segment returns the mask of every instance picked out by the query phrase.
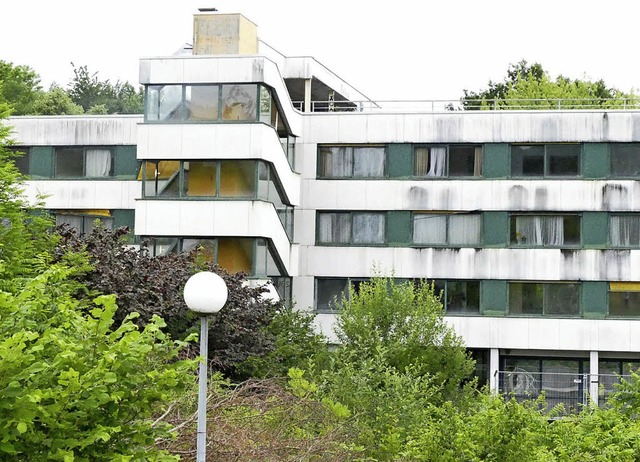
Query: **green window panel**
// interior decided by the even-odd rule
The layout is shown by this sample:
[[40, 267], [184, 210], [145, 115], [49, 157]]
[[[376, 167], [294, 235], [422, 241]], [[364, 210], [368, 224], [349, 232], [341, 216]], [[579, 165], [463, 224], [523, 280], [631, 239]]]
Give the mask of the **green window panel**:
[[509, 213], [505, 211], [487, 211], [482, 214], [483, 219], [482, 228], [483, 244], [488, 247], [507, 247], [509, 240]]
[[608, 288], [608, 283], [605, 281], [584, 281], [582, 284], [582, 298], [581, 303], [582, 307], [583, 317], [587, 318], [596, 319], [604, 318], [607, 314]]
[[54, 153], [54, 148], [50, 146], [44, 147], [32, 147], [30, 151], [30, 159], [29, 166], [30, 176], [32, 179], [53, 178]]
[[410, 244], [412, 240], [412, 213], [409, 211], [390, 211], [387, 215], [387, 241], [390, 246], [405, 246]]
[[411, 144], [390, 144], [388, 147], [387, 170], [389, 178], [407, 178], [413, 176], [413, 149]]
[[483, 166], [483, 176], [485, 179], [498, 178], [505, 178], [509, 177], [511, 172], [510, 151], [510, 145], [505, 143], [488, 143], [484, 145]]
[[585, 143], [583, 146], [583, 157], [582, 176], [585, 178], [605, 178], [609, 176], [610, 170], [610, 165], [609, 146], [605, 143]]
[[115, 228], [126, 226], [129, 227], [131, 234], [133, 234], [134, 228], [135, 214], [135, 210], [131, 209], [115, 209], [112, 213]]
[[131, 146], [118, 146], [115, 148], [114, 159], [114, 175], [115, 177], [135, 179], [138, 171], [138, 162], [136, 156], [136, 145]]
[[508, 286], [507, 281], [501, 280], [483, 280], [480, 287], [481, 297], [481, 305], [480, 310], [483, 315], [488, 316], [505, 316], [507, 312], [508, 302]]
[[607, 212], [582, 212], [582, 243], [585, 248], [599, 248], [606, 247], [608, 243], [608, 233], [609, 225]]

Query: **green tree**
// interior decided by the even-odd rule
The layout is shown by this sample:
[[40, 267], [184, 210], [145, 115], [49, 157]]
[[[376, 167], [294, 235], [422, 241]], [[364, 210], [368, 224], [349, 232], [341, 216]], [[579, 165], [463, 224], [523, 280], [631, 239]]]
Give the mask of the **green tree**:
[[21, 115], [30, 114], [34, 103], [42, 91], [40, 84], [40, 77], [34, 70], [27, 66], [21, 65], [15, 65], [12, 63], [0, 60], [0, 103], [7, 103], [14, 115]]
[[34, 102], [31, 109], [30, 113], [36, 115], [78, 115], [84, 113], [83, 109], [72, 101], [68, 93], [63, 89], [57, 86], [52, 86], [49, 91], [40, 93]]
[[100, 80], [97, 72], [91, 73], [86, 66], [75, 67], [72, 62], [74, 77], [70, 83], [68, 92], [73, 102], [82, 107], [84, 111], [94, 114], [115, 114], [138, 114], [143, 112], [143, 92], [141, 87], [137, 91], [130, 83], [118, 81], [112, 84], [109, 80]]
[[547, 108], [552, 109], [574, 109], [600, 107], [609, 108], [636, 107], [640, 102], [640, 97], [633, 93], [625, 93], [612, 87], [608, 87], [603, 80], [592, 81], [587, 79], [571, 79], [560, 75], [555, 79], [551, 78], [547, 71], [538, 63], [529, 64], [524, 60], [514, 64], [510, 64], [505, 79], [501, 82], [489, 81], [487, 88], [477, 91], [464, 90], [464, 95], [461, 99], [464, 108], [470, 110], [504, 108], [515, 109]]
[[14, 295], [5, 292], [0, 295], [0, 418], [3, 423], [0, 429], [0, 459], [19, 461], [71, 460], [80, 461], [98, 461], [129, 460], [133, 461], [178, 460], [153, 447], [156, 437], [170, 437], [168, 424], [154, 424], [152, 416], [175, 399], [176, 395], [194, 383], [195, 361], [175, 361], [183, 345], [171, 341], [161, 330], [164, 324], [156, 316], [140, 331], [129, 318], [113, 329], [113, 318], [116, 308], [114, 296], [99, 297], [92, 302], [80, 302], [71, 295], [78, 290], [78, 283], [72, 280], [74, 270], [54, 265], [42, 274], [26, 282], [21, 290]]

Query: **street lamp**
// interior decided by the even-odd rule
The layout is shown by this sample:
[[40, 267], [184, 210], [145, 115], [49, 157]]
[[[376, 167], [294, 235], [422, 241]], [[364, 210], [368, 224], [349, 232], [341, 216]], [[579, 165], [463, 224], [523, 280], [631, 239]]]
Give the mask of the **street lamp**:
[[200, 315], [201, 319], [200, 346], [200, 354], [202, 360], [199, 366], [198, 422], [197, 431], [197, 462], [206, 462], [206, 419], [208, 338], [208, 315], [218, 312], [227, 301], [228, 293], [227, 287], [223, 279], [215, 273], [204, 271], [192, 275], [185, 284], [183, 294], [185, 302], [189, 308]]

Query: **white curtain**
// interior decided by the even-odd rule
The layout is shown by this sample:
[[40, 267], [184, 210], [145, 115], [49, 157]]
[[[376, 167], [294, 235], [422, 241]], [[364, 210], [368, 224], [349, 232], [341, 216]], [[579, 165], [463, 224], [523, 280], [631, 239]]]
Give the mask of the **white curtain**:
[[415, 244], [424, 244], [443, 245], [447, 243], [447, 216], [442, 214], [416, 214], [414, 218], [413, 239]]
[[518, 216], [516, 219], [516, 243], [526, 245], [560, 245], [564, 244], [564, 221], [562, 216]]
[[322, 157], [322, 164], [323, 176], [330, 177], [350, 177], [352, 174], [352, 164], [353, 160], [352, 155], [352, 148], [348, 147], [332, 147], [323, 149], [321, 153]]
[[480, 241], [480, 215], [475, 215], [458, 214], [449, 216], [449, 244], [454, 245], [469, 245], [478, 244]]
[[414, 176], [426, 176], [428, 172], [429, 168], [429, 148], [416, 148], [414, 155]]
[[384, 177], [384, 147], [357, 147], [353, 149], [353, 177]]
[[86, 177], [109, 177], [111, 170], [111, 152], [107, 149], [88, 149], [86, 152]]
[[318, 216], [318, 241], [321, 243], [349, 243], [351, 239], [351, 216], [347, 213], [320, 213]]
[[433, 177], [438, 177], [445, 176], [446, 170], [446, 147], [435, 147], [430, 149], [430, 161], [429, 170], [426, 176]]
[[630, 216], [612, 216], [610, 223], [611, 244], [615, 246], [634, 246], [640, 244], [640, 217]]
[[474, 176], [481, 176], [482, 174], [482, 148], [480, 147], [476, 147], [475, 149], [474, 164]]
[[353, 243], [384, 243], [385, 239], [385, 215], [381, 213], [355, 213], [353, 216]]

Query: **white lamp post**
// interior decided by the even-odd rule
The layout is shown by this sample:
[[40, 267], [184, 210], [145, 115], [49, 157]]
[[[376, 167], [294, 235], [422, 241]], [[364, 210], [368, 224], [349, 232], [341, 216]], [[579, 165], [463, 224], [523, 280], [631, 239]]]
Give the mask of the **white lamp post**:
[[183, 295], [188, 308], [201, 315], [200, 350], [201, 362], [199, 366], [198, 424], [197, 429], [197, 462], [206, 462], [206, 419], [208, 338], [208, 315], [218, 312], [227, 301], [228, 293], [227, 287], [223, 279], [215, 273], [205, 271], [197, 273], [190, 277], [185, 285]]

